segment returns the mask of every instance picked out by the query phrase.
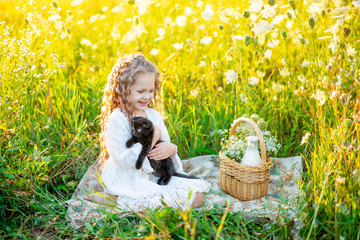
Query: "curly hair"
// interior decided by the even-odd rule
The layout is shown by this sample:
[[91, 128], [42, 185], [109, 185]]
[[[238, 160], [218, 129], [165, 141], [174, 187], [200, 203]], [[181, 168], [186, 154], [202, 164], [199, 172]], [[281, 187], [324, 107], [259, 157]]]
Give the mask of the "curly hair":
[[131, 54], [126, 56], [119, 58], [108, 77], [106, 86], [104, 90], [104, 96], [102, 101], [100, 125], [101, 126], [100, 141], [100, 159], [99, 170], [101, 173], [105, 162], [108, 159], [109, 155], [105, 145], [105, 138], [106, 124], [108, 121], [109, 116], [116, 108], [120, 108], [131, 122], [133, 111], [131, 104], [128, 99], [130, 92], [130, 87], [136, 80], [138, 74], [149, 72], [155, 73], [155, 89], [153, 101], [150, 105], [151, 107], [160, 91], [160, 87], [161, 83], [160, 79], [160, 75], [156, 66], [145, 58], [142, 54]]

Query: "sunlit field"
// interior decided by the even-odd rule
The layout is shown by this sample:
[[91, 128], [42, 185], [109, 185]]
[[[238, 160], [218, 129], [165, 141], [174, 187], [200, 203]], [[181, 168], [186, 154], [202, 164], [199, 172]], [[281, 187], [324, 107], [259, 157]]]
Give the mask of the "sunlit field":
[[[341, 0], [297, 1], [262, 0], [244, 1], [182, 1], [138, 0], [101, 2], [81, 0], [67, 1], [1, 1], [0, 6], [0, 200], [0, 238], [30, 239], [55, 238], [117, 238], [233, 239], [360, 239], [360, 159], [359, 152], [360, 130], [360, 1]], [[162, 75], [161, 104], [157, 105], [165, 118], [173, 144], [177, 144], [180, 157], [184, 159], [207, 154], [218, 154], [221, 149], [221, 130], [229, 129], [233, 120], [243, 115], [256, 113], [269, 122], [269, 128], [282, 145], [276, 157], [304, 156], [304, 174], [299, 184], [301, 189], [300, 204], [294, 216], [284, 216], [282, 221], [258, 222], [244, 218], [242, 214], [226, 214], [216, 210], [180, 212], [176, 209], [148, 212], [142, 217], [135, 214], [120, 219], [114, 214], [106, 214], [102, 221], [87, 224], [82, 230], [72, 229], [65, 220], [66, 208], [63, 201], [68, 200], [87, 169], [99, 156], [99, 120], [101, 101], [108, 74], [119, 56], [139, 51], [157, 65]]]

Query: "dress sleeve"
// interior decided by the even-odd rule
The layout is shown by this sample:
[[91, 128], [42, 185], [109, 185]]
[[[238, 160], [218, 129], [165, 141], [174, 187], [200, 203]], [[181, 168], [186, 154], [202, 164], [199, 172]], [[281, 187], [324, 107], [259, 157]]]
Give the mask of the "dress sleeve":
[[120, 112], [114, 110], [109, 117], [105, 134], [105, 144], [108, 152], [110, 156], [116, 163], [125, 168], [134, 168], [137, 159], [141, 151], [142, 147], [140, 143], [136, 143], [131, 147], [127, 149], [125, 145], [127, 141], [131, 136], [130, 130], [128, 124], [128, 119]]
[[[159, 126], [161, 130], [162, 136], [161, 140], [165, 141], [170, 143], [170, 137], [166, 126], [165, 125], [164, 121], [160, 113], [155, 110], [154, 110], [156, 113], [158, 121]], [[173, 159], [174, 164], [175, 168], [175, 170], [179, 172], [183, 172], [183, 168], [181, 160], [177, 153], [177, 149], [176, 148], [175, 156]]]

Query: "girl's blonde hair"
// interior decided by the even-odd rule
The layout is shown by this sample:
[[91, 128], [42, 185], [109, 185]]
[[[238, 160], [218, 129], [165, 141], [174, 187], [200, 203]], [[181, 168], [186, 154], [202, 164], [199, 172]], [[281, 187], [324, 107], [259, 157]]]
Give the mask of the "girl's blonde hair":
[[[100, 141], [100, 159], [99, 170], [101, 173], [105, 161], [108, 159], [109, 155], [105, 145], [105, 138], [106, 124], [108, 121], [109, 116], [116, 108], [120, 108], [131, 122], [133, 111], [131, 104], [128, 100], [128, 96], [130, 95], [130, 87], [136, 80], [138, 74], [149, 72], [155, 73], [155, 92], [154, 101], [159, 93], [161, 84], [160, 75], [156, 66], [145, 58], [142, 54], [132, 54], [124, 57], [119, 58], [108, 77], [107, 84], [104, 90], [104, 96], [102, 102], [100, 125], [101, 126]], [[151, 102], [150, 106], [154, 104]]]

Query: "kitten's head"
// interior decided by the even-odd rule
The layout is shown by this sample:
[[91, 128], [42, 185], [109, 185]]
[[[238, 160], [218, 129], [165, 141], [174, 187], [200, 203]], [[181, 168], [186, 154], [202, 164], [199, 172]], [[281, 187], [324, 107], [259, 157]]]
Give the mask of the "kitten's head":
[[153, 123], [149, 120], [145, 118], [141, 117], [133, 117], [132, 120], [132, 135], [137, 136], [135, 137], [147, 136], [153, 129]]

